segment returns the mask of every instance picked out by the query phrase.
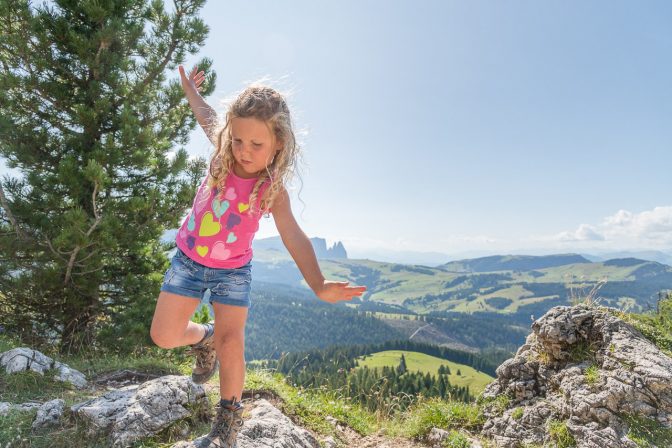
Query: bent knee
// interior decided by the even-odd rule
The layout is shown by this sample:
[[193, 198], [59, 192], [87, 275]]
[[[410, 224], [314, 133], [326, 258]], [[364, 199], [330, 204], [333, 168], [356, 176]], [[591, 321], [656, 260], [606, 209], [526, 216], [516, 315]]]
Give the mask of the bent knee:
[[159, 347], [165, 349], [169, 349], [174, 348], [178, 345], [176, 344], [177, 340], [169, 333], [164, 331], [160, 331], [157, 327], [152, 326], [150, 330], [150, 336], [153, 342]]

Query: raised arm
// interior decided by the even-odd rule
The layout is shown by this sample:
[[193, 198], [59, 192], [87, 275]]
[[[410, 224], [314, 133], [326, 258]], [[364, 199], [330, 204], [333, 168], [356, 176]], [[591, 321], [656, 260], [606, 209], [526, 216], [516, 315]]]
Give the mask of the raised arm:
[[349, 282], [338, 282], [326, 280], [322, 274], [311, 242], [296, 222], [292, 213], [288, 192], [283, 189], [279, 196], [274, 202], [272, 208], [272, 214], [282, 240], [298, 267], [309, 286], [321, 300], [332, 303], [343, 300], [350, 300], [356, 296], [361, 296], [367, 287], [362, 286], [349, 286]]
[[187, 76], [183, 66], [179, 65], [179, 72], [183, 90], [193, 112], [198, 122], [211, 142], [216, 146], [216, 137], [214, 133], [217, 117], [216, 111], [206, 103], [199, 93], [201, 85], [205, 79], [205, 75], [204, 71], [198, 72], [198, 67], [194, 67], [191, 73]]

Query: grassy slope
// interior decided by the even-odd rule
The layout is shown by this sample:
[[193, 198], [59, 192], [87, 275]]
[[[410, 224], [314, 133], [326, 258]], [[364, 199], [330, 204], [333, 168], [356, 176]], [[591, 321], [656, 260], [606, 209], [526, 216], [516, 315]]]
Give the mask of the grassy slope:
[[[327, 423], [326, 417], [331, 416], [363, 435], [380, 432], [393, 436], [412, 438], [425, 436], [433, 426], [448, 428], [477, 428], [483, 421], [478, 405], [422, 399], [404, 413], [392, 415], [390, 410], [383, 409], [376, 413], [372, 413], [342, 397], [336, 392], [325, 390], [301, 390], [287, 384], [281, 375], [262, 370], [248, 368], [244, 389], [251, 391], [268, 391], [279, 398], [279, 408], [301, 425], [321, 434], [338, 436], [331, 425]], [[31, 424], [37, 412], [13, 412], [0, 419], [0, 446], [16, 448], [70, 448], [75, 439], [78, 447], [104, 447], [110, 445], [103, 437], [89, 437], [85, 424], [71, 420], [60, 427], [38, 432], [31, 431]], [[123, 369], [134, 369], [161, 374], [189, 374], [190, 359], [184, 358], [174, 351], [151, 351], [141, 356], [93, 356], [86, 354], [79, 356], [62, 357], [45, 351], [57, 360], [81, 369], [89, 379], [105, 372]], [[30, 401], [43, 402], [56, 398], [63, 398], [68, 406], [106, 393], [105, 389], [79, 391], [53, 380], [50, 375], [43, 376], [28, 372], [9, 375], [0, 371], [0, 400], [15, 403]], [[210, 425], [208, 421], [192, 418], [174, 424], [155, 437], [134, 444], [132, 448], [160, 448], [172, 446], [176, 441], [185, 439], [184, 434], [190, 439], [207, 432]], [[0, 334], [0, 353], [22, 345]], [[213, 405], [218, 400], [217, 387], [208, 396]], [[216, 374], [209, 382], [215, 387], [219, 380]]]
[[[364, 357], [358, 358], [359, 365], [362, 367], [366, 366], [370, 368], [381, 368], [385, 366], [395, 367], [399, 365], [401, 354], [405, 356], [407, 367], [410, 371], [420, 371], [424, 373], [428, 372], [432, 375], [438, 375], [438, 370], [441, 365], [449, 366], [451, 373], [447, 378], [451, 384], [457, 386], [469, 386], [471, 392], [476, 395], [480, 393], [494, 378], [471, 367], [432, 356], [421, 353], [396, 350], [392, 350], [375, 353]], [[460, 370], [461, 375], [457, 375], [457, 370]]]

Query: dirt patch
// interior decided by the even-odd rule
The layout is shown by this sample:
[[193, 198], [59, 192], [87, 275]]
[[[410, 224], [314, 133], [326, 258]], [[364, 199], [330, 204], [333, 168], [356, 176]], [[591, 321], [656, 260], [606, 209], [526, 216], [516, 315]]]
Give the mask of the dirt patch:
[[419, 442], [401, 438], [390, 438], [379, 432], [366, 436], [362, 436], [355, 431], [348, 427], [345, 427], [339, 424], [336, 428], [339, 438], [344, 444], [345, 447], [377, 448], [425, 448], [429, 446]]

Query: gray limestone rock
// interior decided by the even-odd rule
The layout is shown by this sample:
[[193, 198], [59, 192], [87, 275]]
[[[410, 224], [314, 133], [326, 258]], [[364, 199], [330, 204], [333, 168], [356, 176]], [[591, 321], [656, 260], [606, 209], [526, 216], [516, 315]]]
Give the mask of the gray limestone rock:
[[80, 372], [71, 368], [67, 365], [56, 361], [40, 352], [26, 347], [21, 347], [10, 350], [0, 354], [0, 366], [3, 367], [8, 374], [31, 370], [42, 375], [53, 368], [57, 371], [54, 377], [57, 381], [68, 382], [77, 388], [82, 388], [86, 387], [87, 383], [85, 376]]
[[39, 403], [33, 403], [29, 402], [20, 404], [15, 404], [8, 402], [0, 402], [0, 417], [7, 415], [11, 411], [28, 412], [40, 407], [42, 405]]
[[[554, 307], [532, 325], [533, 332], [513, 358], [506, 361], [497, 369], [497, 379], [487, 387], [483, 395], [486, 400], [503, 394], [509, 397], [508, 407], [502, 411], [495, 406], [488, 406], [486, 413], [487, 420], [482, 432], [502, 447], [514, 447], [523, 444], [549, 444], [548, 424], [552, 420], [564, 423], [579, 447], [596, 448], [633, 448], [638, 446], [628, 438], [629, 426], [623, 415], [634, 415], [655, 421], [663, 427], [672, 428], [672, 360], [629, 325], [603, 309], [579, 305], [572, 307]], [[514, 419], [511, 414], [517, 407], [522, 409]]]
[[210, 406], [202, 386], [194, 383], [188, 377], [171, 375], [148, 381], [140, 385], [134, 385], [111, 391], [95, 399], [72, 406], [72, 413], [91, 423], [91, 431], [108, 431], [111, 445], [115, 447], [127, 447], [139, 440], [157, 433], [176, 421], [191, 415], [193, 408], [204, 408]]
[[38, 408], [36, 416], [32, 424], [32, 429], [37, 430], [58, 425], [63, 414], [65, 403], [63, 399], [55, 399], [45, 403]]
[[[239, 433], [237, 442], [238, 448], [320, 448], [319, 442], [305, 429], [294, 425], [292, 421], [279, 410], [266, 400], [261, 399], [245, 418], [244, 425]], [[200, 438], [192, 442], [180, 442], [174, 445], [173, 448], [193, 448]]]

